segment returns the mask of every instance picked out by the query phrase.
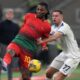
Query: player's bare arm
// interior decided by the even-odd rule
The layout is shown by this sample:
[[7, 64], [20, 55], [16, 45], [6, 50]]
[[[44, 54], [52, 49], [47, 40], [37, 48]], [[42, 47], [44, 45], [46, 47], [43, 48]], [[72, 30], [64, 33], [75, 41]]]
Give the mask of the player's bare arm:
[[54, 35], [49, 36], [49, 37], [38, 42], [38, 44], [43, 44], [41, 43], [48, 42], [55, 41], [60, 38], [61, 38], [63, 34], [60, 32], [55, 32]]

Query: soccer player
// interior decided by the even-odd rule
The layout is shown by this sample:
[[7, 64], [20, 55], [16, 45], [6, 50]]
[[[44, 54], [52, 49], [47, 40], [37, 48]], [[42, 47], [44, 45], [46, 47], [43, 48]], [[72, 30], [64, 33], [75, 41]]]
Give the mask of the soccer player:
[[[56, 41], [60, 43], [62, 47], [62, 52], [56, 57], [55, 58], [52, 62], [48, 68], [46, 72], [46, 79], [44, 80], [63, 80], [70, 74], [75, 70], [79, 63], [80, 58], [80, 54], [79, 50], [78, 45], [75, 38], [73, 33], [70, 27], [67, 23], [63, 21], [63, 12], [60, 10], [55, 10], [52, 12], [52, 16], [53, 22], [54, 23], [52, 27], [53, 27], [52, 31], [52, 35], [50, 36], [48, 37], [50, 38], [44, 39], [43, 40], [38, 42], [38, 44], [41, 44], [45, 42]], [[54, 76], [54, 79], [50, 79], [53, 77]], [[53, 75], [56, 73], [57, 73], [55, 76]]]
[[[38, 4], [36, 8], [36, 13], [27, 13], [24, 17], [24, 21], [23, 25], [20, 30], [16, 37], [13, 39], [11, 43], [7, 46], [6, 53], [3, 59], [3, 67], [5, 68], [11, 63], [12, 59], [14, 56], [18, 56], [19, 57], [20, 67], [22, 75], [22, 79], [25, 80], [30, 80], [30, 71], [28, 69], [28, 63], [29, 63], [31, 59], [35, 58], [37, 47], [37, 40], [39, 40], [39, 38], [44, 38], [50, 36], [47, 34], [49, 34], [51, 29], [50, 24], [47, 20], [49, 12], [48, 7], [48, 5], [46, 3], [42, 2]], [[46, 49], [46, 43], [41, 44], [42, 46], [43, 47]]]

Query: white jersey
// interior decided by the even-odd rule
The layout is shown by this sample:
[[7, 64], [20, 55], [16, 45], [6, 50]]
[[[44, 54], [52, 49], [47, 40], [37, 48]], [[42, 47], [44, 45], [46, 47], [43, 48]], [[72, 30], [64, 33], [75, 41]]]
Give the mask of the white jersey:
[[51, 32], [51, 34], [54, 34], [54, 32], [58, 31], [62, 33], [63, 35], [63, 36], [60, 41], [61, 46], [63, 50], [63, 52], [69, 56], [73, 57], [74, 58], [80, 58], [80, 53], [79, 48], [73, 33], [69, 25], [66, 23], [62, 21], [62, 22], [58, 27], [54, 25], [52, 25], [51, 29], [52, 27]]

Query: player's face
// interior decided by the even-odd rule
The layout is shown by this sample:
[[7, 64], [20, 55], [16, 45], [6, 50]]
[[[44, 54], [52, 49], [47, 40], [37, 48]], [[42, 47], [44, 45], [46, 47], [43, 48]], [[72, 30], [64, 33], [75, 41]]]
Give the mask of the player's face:
[[59, 12], [53, 12], [52, 15], [52, 19], [54, 24], [59, 25], [63, 19], [62, 13], [61, 15]]
[[45, 6], [39, 5], [38, 5], [36, 9], [37, 17], [40, 18], [44, 18], [45, 14], [47, 14], [48, 11], [46, 10]]

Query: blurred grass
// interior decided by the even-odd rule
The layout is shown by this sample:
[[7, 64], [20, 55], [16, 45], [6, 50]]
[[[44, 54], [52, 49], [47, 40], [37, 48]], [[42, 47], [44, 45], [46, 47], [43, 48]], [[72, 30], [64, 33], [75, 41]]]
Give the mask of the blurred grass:
[[[80, 80], [80, 67], [78, 67], [72, 74], [71, 76], [70, 76], [66, 79], [64, 80]], [[40, 69], [42, 70], [37, 73], [33, 73], [33, 76], [44, 76], [45, 74], [45, 70], [47, 67], [45, 64], [42, 69]], [[7, 73], [2, 73], [0, 76], [1, 79], [0, 80], [8, 80], [7, 75]], [[13, 77], [20, 77], [21, 76], [20, 72], [13, 72]]]

